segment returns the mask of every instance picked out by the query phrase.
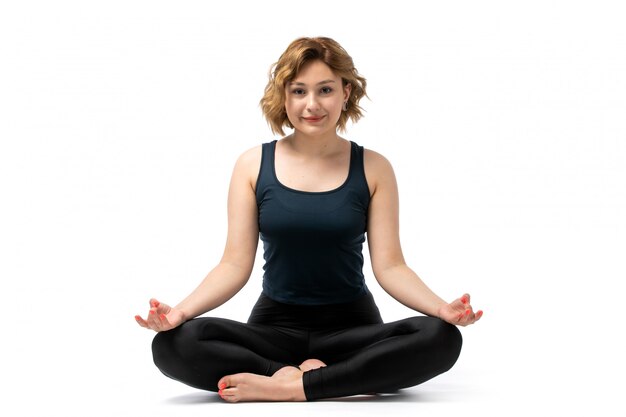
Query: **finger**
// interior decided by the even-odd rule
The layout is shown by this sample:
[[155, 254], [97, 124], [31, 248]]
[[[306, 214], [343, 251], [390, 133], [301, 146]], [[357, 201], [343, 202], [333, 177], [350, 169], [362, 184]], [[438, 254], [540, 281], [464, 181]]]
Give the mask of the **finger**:
[[166, 315], [170, 313], [171, 309], [171, 307], [166, 304], [162, 303], [158, 303], [156, 306], [156, 312], [159, 314], [164, 314]]
[[467, 292], [460, 297], [461, 302], [465, 305], [469, 305], [470, 303], [470, 296]]
[[150, 328], [156, 331], [159, 331], [159, 324], [157, 314], [158, 307], [160, 306], [160, 302], [156, 299], [152, 297], [149, 301], [150, 307], [149, 313], [147, 318], [147, 322]]
[[162, 314], [158, 314], [159, 319], [161, 327], [164, 330], [169, 329], [172, 327], [169, 322], [166, 316], [167, 315], [160, 313]]
[[475, 315], [475, 321], [481, 320], [479, 319], [483, 316], [483, 312], [482, 310], [478, 310]]
[[456, 318], [456, 322], [455, 324], [463, 326], [465, 326], [467, 321], [465, 311], [458, 313]]
[[137, 315], [135, 315], [135, 319], [140, 326], [145, 328], [149, 328], [148, 324], [147, 323], [141, 316]]
[[156, 308], [152, 308], [149, 312], [147, 320], [147, 322], [150, 328], [156, 331], [160, 331], [161, 327], [156, 310]]
[[458, 311], [459, 313], [463, 312], [468, 308], [469, 304], [469, 295], [467, 294], [463, 294], [463, 295], [455, 300], [451, 303], [449, 304], [453, 309]]
[[466, 309], [463, 313], [459, 313], [458, 320], [458, 324], [462, 326], [466, 326], [472, 322], [474, 314], [471, 309]]

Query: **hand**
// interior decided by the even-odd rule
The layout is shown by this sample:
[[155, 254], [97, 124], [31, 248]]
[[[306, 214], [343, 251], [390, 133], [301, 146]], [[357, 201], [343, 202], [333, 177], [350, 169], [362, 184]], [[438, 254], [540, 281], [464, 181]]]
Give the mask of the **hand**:
[[135, 319], [140, 326], [157, 331], [157, 332], [170, 330], [178, 326], [184, 322], [184, 316], [182, 312], [163, 303], [161, 303], [155, 299], [150, 299], [150, 308], [147, 319], [145, 320], [140, 316], [136, 314]]
[[442, 320], [455, 325], [466, 326], [474, 323], [482, 317], [484, 311], [479, 310], [474, 313], [473, 309], [470, 303], [470, 294], [464, 294], [463, 296], [449, 304], [444, 305], [439, 310], [439, 316]]

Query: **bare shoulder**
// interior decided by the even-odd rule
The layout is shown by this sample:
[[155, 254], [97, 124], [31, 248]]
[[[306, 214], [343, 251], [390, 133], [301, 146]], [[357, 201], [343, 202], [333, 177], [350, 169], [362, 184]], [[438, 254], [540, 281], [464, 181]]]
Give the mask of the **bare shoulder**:
[[235, 169], [243, 171], [247, 173], [258, 173], [261, 163], [262, 145], [258, 145], [246, 150], [237, 158], [237, 162], [235, 166]]
[[254, 187], [256, 184], [257, 177], [260, 169], [262, 154], [262, 145], [258, 145], [241, 153], [236, 162], [233, 175], [246, 180]]
[[364, 149], [364, 162], [366, 166], [374, 170], [379, 170], [392, 169], [391, 164], [388, 159], [381, 154], [377, 152], [370, 149]]
[[366, 178], [370, 189], [370, 194], [373, 195], [377, 188], [382, 184], [388, 183], [390, 181], [395, 182], [395, 178], [392, 165], [388, 159], [381, 154], [375, 151], [368, 149], [364, 149], [364, 166]]
[[249, 149], [248, 149], [241, 154], [240, 155], [237, 160], [237, 164], [249, 168], [251, 165], [253, 169], [255, 165], [260, 165], [262, 153], [262, 145], [258, 145]]

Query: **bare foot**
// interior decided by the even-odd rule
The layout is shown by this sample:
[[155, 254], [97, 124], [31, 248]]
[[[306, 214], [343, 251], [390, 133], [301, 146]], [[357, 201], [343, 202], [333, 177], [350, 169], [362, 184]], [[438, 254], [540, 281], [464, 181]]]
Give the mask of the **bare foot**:
[[302, 379], [303, 372], [297, 368], [288, 366], [280, 369], [271, 377], [248, 373], [243, 373], [226, 376], [218, 381], [219, 394], [226, 402], [261, 401], [306, 401]]
[[327, 366], [325, 363], [319, 360], [315, 359], [307, 359], [309, 360], [305, 360], [302, 364], [300, 364], [299, 368], [301, 371], [306, 372], [310, 370], [316, 369]]
[[287, 377], [295, 375], [293, 374], [298, 374], [298, 376], [302, 376], [302, 371], [299, 369], [293, 366], [286, 366], [282, 368], [281, 368], [272, 375], [272, 378], [278, 377]]

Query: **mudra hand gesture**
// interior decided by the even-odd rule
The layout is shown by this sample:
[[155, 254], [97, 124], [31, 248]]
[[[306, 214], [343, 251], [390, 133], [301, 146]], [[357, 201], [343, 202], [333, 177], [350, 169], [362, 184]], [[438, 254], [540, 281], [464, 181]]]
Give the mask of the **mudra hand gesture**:
[[466, 326], [474, 323], [482, 317], [484, 311], [480, 310], [474, 312], [470, 302], [470, 294], [465, 294], [451, 303], [442, 306], [439, 310], [439, 318], [455, 325]]
[[137, 315], [135, 317], [137, 323], [141, 326], [158, 332], [170, 330], [178, 326], [184, 322], [184, 316], [181, 311], [166, 304], [160, 302], [154, 298], [150, 300], [150, 309], [146, 320], [144, 320], [141, 316]]

